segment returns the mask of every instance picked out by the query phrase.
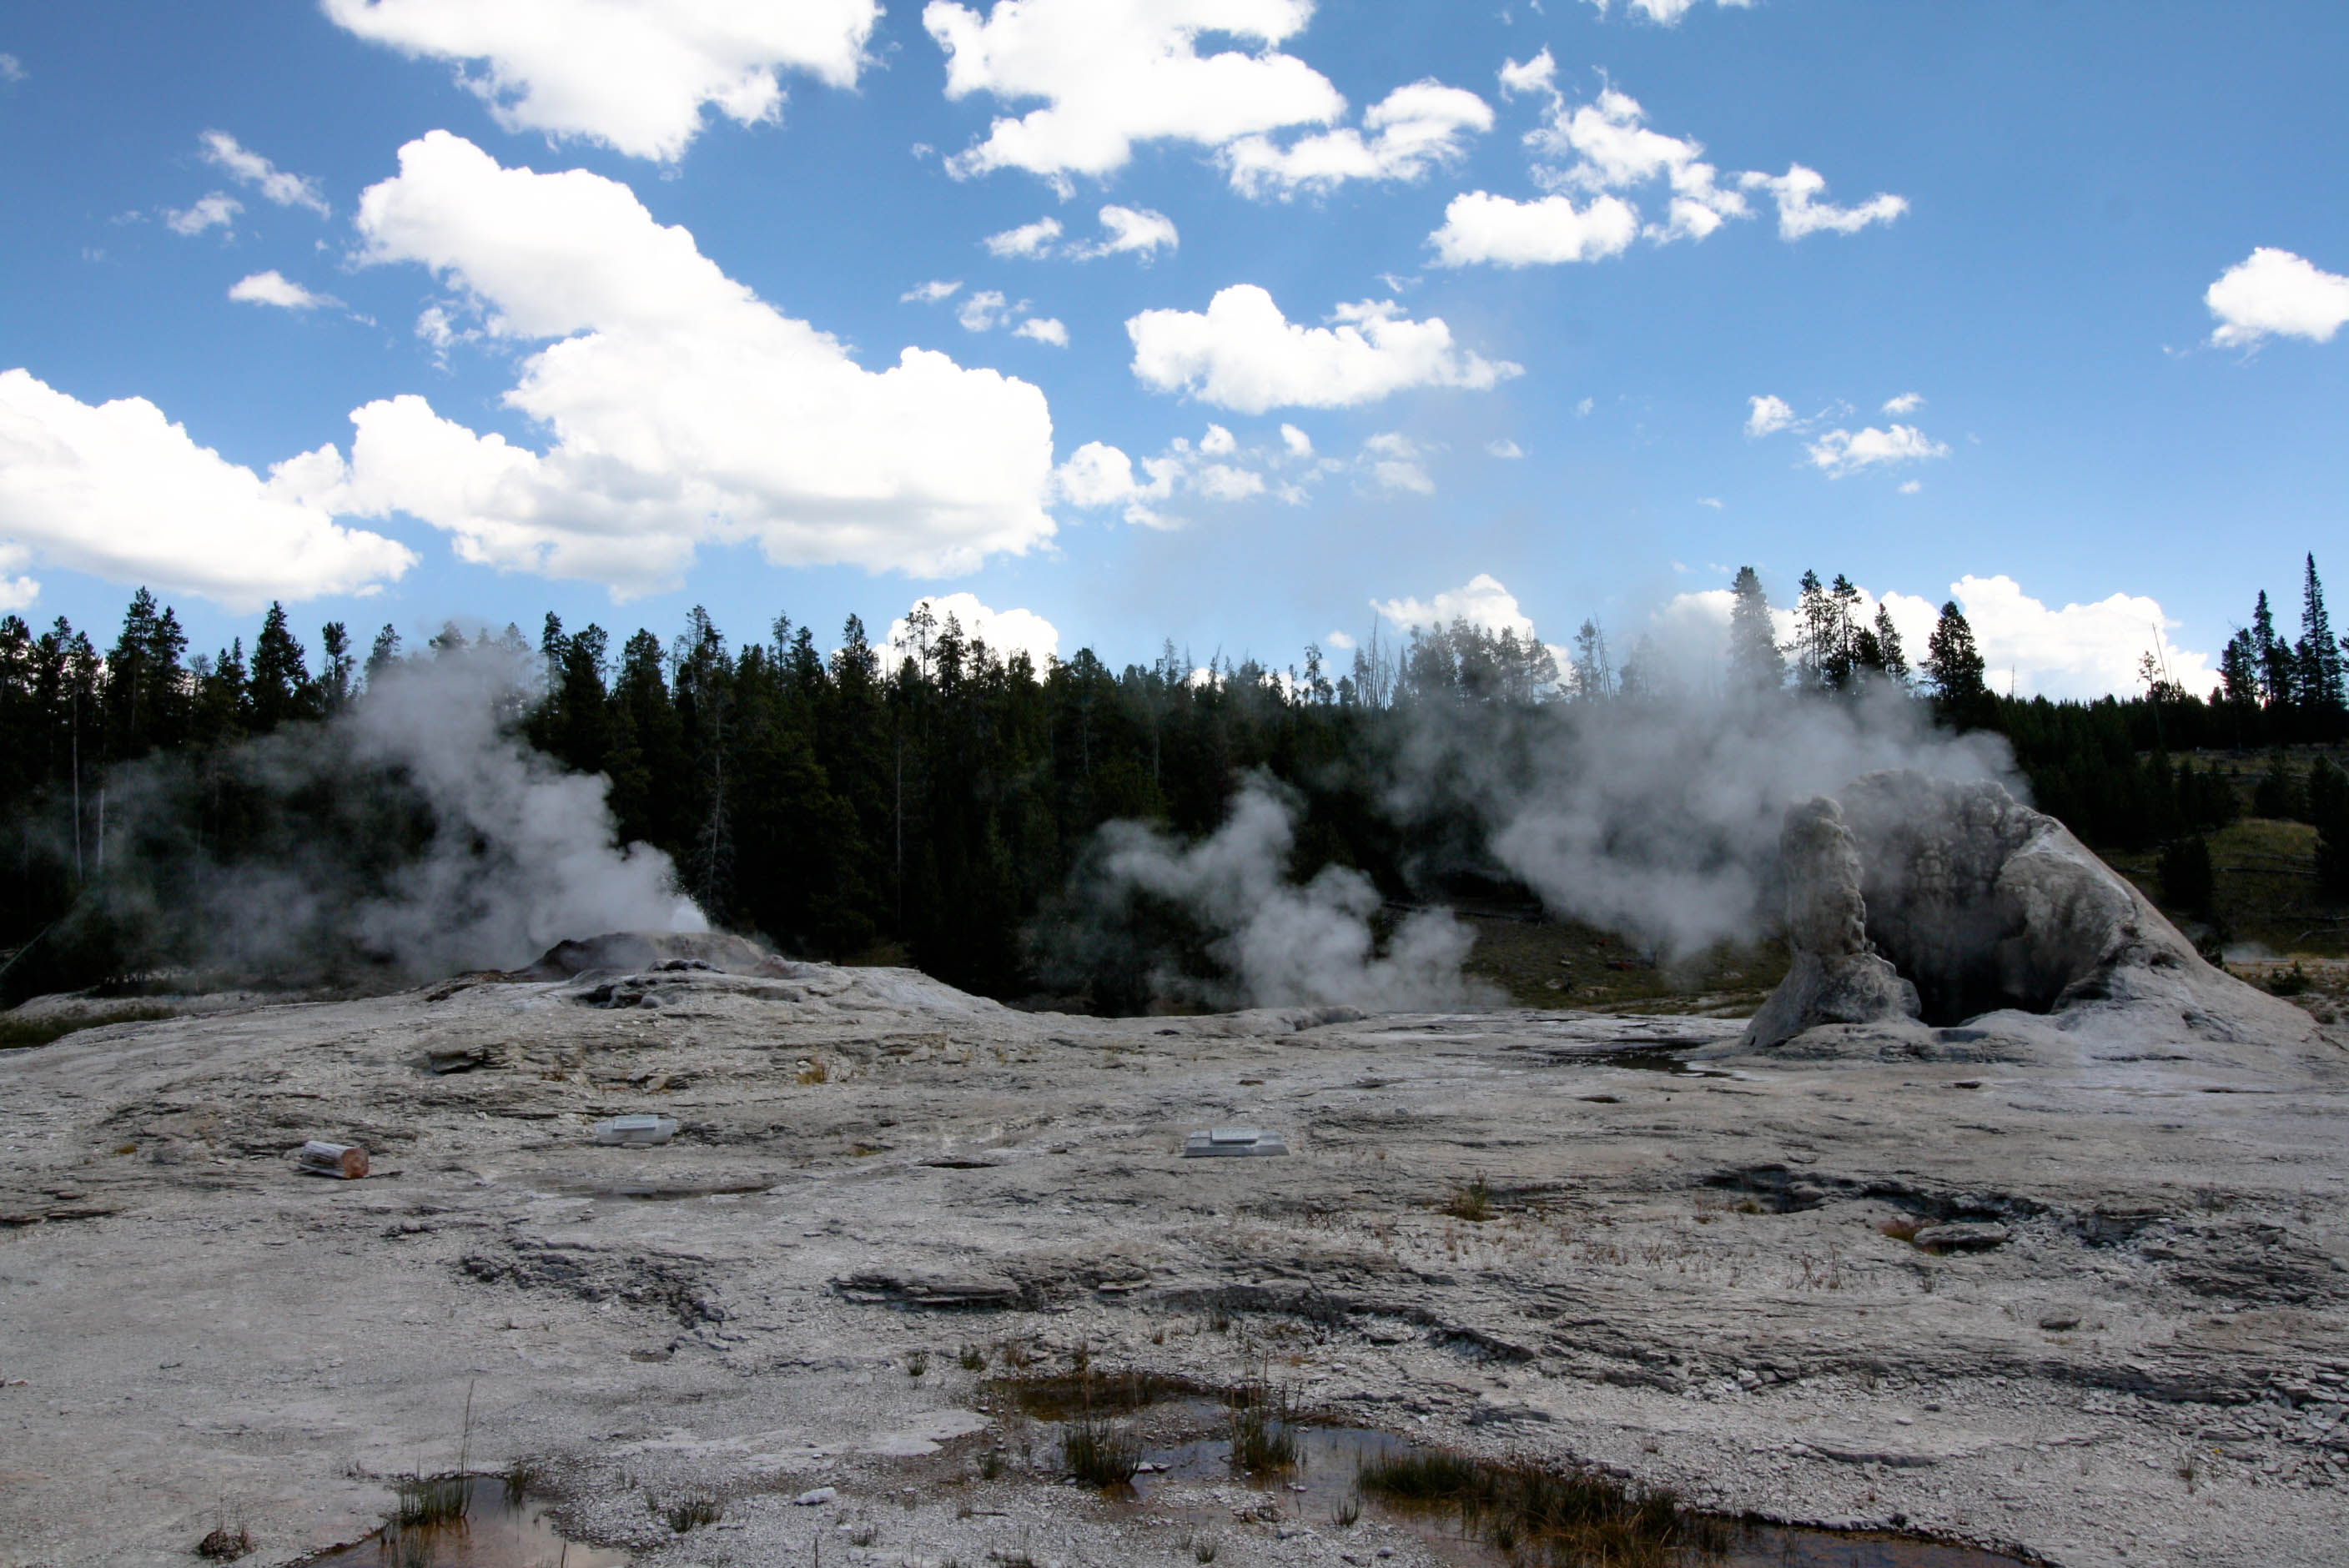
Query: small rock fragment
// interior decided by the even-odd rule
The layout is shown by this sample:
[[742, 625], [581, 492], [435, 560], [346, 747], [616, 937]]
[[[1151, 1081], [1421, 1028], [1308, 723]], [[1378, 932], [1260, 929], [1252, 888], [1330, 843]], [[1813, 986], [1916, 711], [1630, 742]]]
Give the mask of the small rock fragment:
[[794, 1505], [807, 1507], [819, 1506], [837, 1501], [838, 1493], [836, 1488], [825, 1486], [802, 1492], [793, 1499]]
[[2006, 1225], [1990, 1222], [1950, 1222], [1919, 1230], [1912, 1239], [1917, 1247], [1929, 1250], [1959, 1251], [1986, 1250], [2004, 1244], [2012, 1239], [2012, 1233]]

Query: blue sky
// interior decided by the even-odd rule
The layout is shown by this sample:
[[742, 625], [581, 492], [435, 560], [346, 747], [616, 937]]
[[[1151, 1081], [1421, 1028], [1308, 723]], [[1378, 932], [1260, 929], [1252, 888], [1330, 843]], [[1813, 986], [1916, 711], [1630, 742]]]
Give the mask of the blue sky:
[[940, 5], [252, 0], [233, 8], [88, 3], [0, 12], [0, 600], [110, 635], [131, 586], [149, 583], [213, 646], [285, 598], [300, 625], [565, 620], [672, 633], [697, 602], [739, 639], [785, 613], [831, 636], [852, 610], [878, 626], [933, 593], [1018, 639], [1141, 661], [1161, 643], [1289, 663], [1307, 643], [1457, 612], [1565, 643], [1579, 621], [1703, 641], [1729, 570], [1750, 561], [1782, 603], [1805, 568], [1847, 573], [1915, 628], [1954, 587], [2017, 688], [2074, 695], [2122, 686], [2156, 632], [2193, 684], [2262, 585], [2292, 604], [2303, 550], [2344, 575], [2349, 217], [2327, 173], [2349, 161], [2338, 5], [1520, 0], [1476, 8], [1344, 0], [986, 0]]

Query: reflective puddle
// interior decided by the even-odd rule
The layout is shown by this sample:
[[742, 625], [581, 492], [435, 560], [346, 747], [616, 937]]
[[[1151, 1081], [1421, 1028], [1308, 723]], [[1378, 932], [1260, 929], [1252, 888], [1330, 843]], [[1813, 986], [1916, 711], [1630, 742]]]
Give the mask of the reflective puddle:
[[313, 1560], [310, 1568], [626, 1568], [631, 1559], [625, 1552], [595, 1548], [567, 1541], [546, 1517], [543, 1505], [524, 1495], [512, 1495], [502, 1478], [476, 1476], [464, 1482], [453, 1478], [425, 1484], [437, 1493], [421, 1509], [402, 1499], [405, 1512], [433, 1516], [390, 1522], [363, 1542]]
[[[1195, 1488], [1244, 1488], [1257, 1499], [1237, 1508], [1257, 1522], [1340, 1537], [1359, 1520], [1371, 1520], [1409, 1532], [1453, 1568], [2017, 1568], [2023, 1558], [1904, 1536], [1763, 1525], [1686, 1511], [1675, 1522], [1638, 1522], [1641, 1499], [1606, 1481], [1522, 1466], [1480, 1466], [1386, 1432], [1300, 1422], [1269, 1421], [1274, 1448], [1293, 1447], [1294, 1463], [1250, 1475], [1234, 1466], [1232, 1412], [1218, 1400], [1188, 1393], [1149, 1407], [1143, 1431], [1201, 1434], [1183, 1440], [1140, 1439], [1141, 1468], [1125, 1485], [1107, 1488], [1102, 1495], [1157, 1519], [1174, 1518], [1206, 1542], [1219, 1529], [1242, 1528], [1228, 1490], [1214, 1501], [1200, 1500]], [[1595, 1500], [1601, 1523], [1545, 1527]], [[1414, 1484], [1426, 1491], [1433, 1471], [1435, 1491], [1454, 1483], [1454, 1495], [1410, 1497]], [[1054, 1421], [1061, 1441], [1083, 1423]], [[1380, 1481], [1404, 1495], [1380, 1495]]]

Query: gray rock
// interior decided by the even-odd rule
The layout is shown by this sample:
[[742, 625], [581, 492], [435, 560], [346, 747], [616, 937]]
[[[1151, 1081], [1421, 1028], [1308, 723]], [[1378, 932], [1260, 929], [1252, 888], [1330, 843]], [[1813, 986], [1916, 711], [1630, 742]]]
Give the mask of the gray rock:
[[795, 1506], [819, 1506], [837, 1501], [838, 1493], [836, 1488], [826, 1486], [802, 1492], [792, 1499]]
[[2013, 1236], [2006, 1225], [1990, 1222], [1950, 1222], [1920, 1229], [1912, 1238], [1914, 1244], [1922, 1249], [1940, 1251], [1971, 1251], [1986, 1250], [2005, 1244]]

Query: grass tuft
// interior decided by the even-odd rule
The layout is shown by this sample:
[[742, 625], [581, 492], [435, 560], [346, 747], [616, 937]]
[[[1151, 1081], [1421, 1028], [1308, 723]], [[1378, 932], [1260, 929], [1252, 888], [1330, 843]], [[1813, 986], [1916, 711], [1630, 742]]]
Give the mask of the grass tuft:
[[1299, 1445], [1295, 1428], [1295, 1413], [1288, 1391], [1275, 1388], [1262, 1378], [1252, 1378], [1235, 1387], [1228, 1397], [1230, 1462], [1235, 1469], [1254, 1476], [1293, 1470], [1299, 1460]]
[[1558, 1568], [1666, 1568], [1723, 1553], [1730, 1543], [1729, 1525], [1685, 1508], [1675, 1494], [1662, 1489], [1637, 1489], [1599, 1474], [1553, 1471], [1521, 1460], [1487, 1461], [1445, 1449], [1407, 1451], [1366, 1462], [1358, 1470], [1358, 1489], [1405, 1506], [1456, 1509], [1464, 1533], [1485, 1540], [1505, 1553], [1538, 1549], [1542, 1558]]
[[1485, 1179], [1480, 1172], [1472, 1181], [1457, 1189], [1443, 1208], [1444, 1212], [1455, 1218], [1474, 1222], [1484, 1222], [1495, 1217], [1491, 1191]]
[[198, 1556], [215, 1561], [233, 1562], [253, 1552], [254, 1544], [248, 1528], [240, 1522], [233, 1528], [226, 1524], [217, 1526], [204, 1536], [195, 1549]]
[[1140, 1436], [1130, 1428], [1089, 1411], [1066, 1424], [1062, 1435], [1062, 1465], [1066, 1472], [1086, 1485], [1103, 1488], [1129, 1482], [1140, 1465], [1143, 1450]]
[[460, 1473], [429, 1477], [415, 1476], [396, 1480], [392, 1483], [398, 1501], [392, 1522], [402, 1532], [429, 1529], [455, 1523], [465, 1519], [471, 1508], [471, 1477]]
[[723, 1518], [724, 1505], [720, 1499], [708, 1492], [697, 1492], [661, 1506], [656, 1511], [675, 1534], [684, 1534], [701, 1527], [717, 1523]]

